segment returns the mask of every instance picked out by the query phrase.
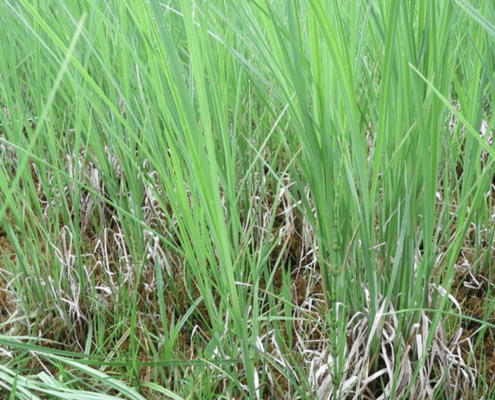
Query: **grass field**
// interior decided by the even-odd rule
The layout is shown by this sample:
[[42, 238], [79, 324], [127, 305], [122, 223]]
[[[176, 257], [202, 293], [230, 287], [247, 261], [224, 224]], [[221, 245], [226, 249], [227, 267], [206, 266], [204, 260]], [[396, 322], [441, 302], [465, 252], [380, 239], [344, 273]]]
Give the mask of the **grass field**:
[[495, 362], [494, 259], [495, 201], [494, 181], [495, 5], [486, 0], [207, 0], [1, 0], [0, 5], [0, 265], [0, 399], [495, 399]]

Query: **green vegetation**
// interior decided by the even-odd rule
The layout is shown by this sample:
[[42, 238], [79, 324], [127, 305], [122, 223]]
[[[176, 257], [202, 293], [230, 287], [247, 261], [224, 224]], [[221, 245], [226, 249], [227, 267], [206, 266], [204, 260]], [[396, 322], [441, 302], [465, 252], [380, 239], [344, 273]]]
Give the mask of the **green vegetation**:
[[495, 6], [485, 0], [359, 0], [353, 1], [283, 0], [1, 0], [0, 11], [0, 209], [0, 398], [131, 399], [315, 399], [418, 399], [491, 398], [494, 378], [492, 264], [494, 234], [492, 181], [495, 171], [491, 133], [495, 124]]

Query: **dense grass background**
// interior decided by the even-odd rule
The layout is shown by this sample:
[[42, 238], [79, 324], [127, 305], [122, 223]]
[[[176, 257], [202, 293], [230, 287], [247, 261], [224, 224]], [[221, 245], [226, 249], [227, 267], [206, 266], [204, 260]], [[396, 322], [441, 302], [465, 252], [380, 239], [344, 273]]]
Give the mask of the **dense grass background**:
[[[490, 396], [492, 370], [471, 360], [461, 342], [463, 306], [449, 292], [463, 260], [476, 277], [481, 272], [490, 277], [494, 231], [492, 204], [493, 154], [491, 139], [495, 85], [495, 8], [490, 2], [478, 0], [353, 1], [230, 1], [4, 0], [0, 5], [0, 61], [1, 143], [0, 176], [2, 360], [0, 364], [0, 386], [8, 398], [117, 398], [271, 398], [414, 398], [475, 398], [478, 392]], [[493, 308], [489, 279], [481, 330], [487, 331]], [[483, 334], [469, 340], [473, 347], [484, 347]]]

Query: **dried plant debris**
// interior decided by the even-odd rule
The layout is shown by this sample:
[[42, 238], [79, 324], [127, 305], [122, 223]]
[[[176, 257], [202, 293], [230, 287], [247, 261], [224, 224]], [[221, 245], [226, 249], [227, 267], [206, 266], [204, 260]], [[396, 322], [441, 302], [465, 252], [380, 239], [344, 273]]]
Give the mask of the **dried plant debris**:
[[[266, 361], [256, 366], [255, 375], [259, 381], [264, 374], [272, 386], [263, 389], [264, 398], [284, 398], [295, 392], [294, 383], [305, 383], [318, 399], [387, 399], [394, 393], [397, 398], [433, 398], [440, 394], [446, 398], [468, 398], [479, 389], [480, 374], [487, 374], [484, 389], [491, 390], [495, 374], [492, 331], [473, 320], [456, 323], [442, 318], [437, 326], [428, 312], [417, 313], [415, 321], [409, 321], [410, 329], [405, 335], [403, 314], [397, 314], [392, 302], [379, 298], [380, 310], [372, 321], [368, 309], [349, 316], [342, 343], [345, 360], [338, 386], [333, 371], [335, 361], [329, 351], [329, 333], [315, 235], [310, 224], [301, 214], [287, 190], [292, 184], [289, 175], [284, 176], [277, 193], [266, 176], [256, 175], [257, 188], [250, 202], [252, 209], [243, 210], [242, 222], [248, 242], [240, 246], [243, 252], [250, 247], [255, 250], [268, 243], [272, 248], [268, 263], [275, 269], [270, 281], [263, 277], [260, 282], [260, 308], [267, 309], [271, 289], [278, 295], [282, 292], [285, 273], [290, 275], [294, 322], [264, 327], [256, 339], [257, 350], [266, 357]], [[78, 210], [81, 236], [78, 240], [84, 252], [75, 248], [74, 234], [68, 226], [60, 226], [56, 237], [39, 236], [43, 252], [50, 251], [64, 276], [64, 282], [47, 272], [45, 279], [51, 311], [33, 310], [21, 331], [9, 320], [24, 314], [10, 287], [17, 277], [2, 268], [0, 293], [0, 325], [6, 334], [29, 334], [27, 326], [33, 326], [42, 346], [74, 351], [84, 351], [90, 323], [99, 312], [108, 328], [114, 325], [113, 315], [128, 312], [119, 308], [127, 296], [137, 294], [137, 334], [141, 339], [138, 361], [149, 361], [161, 349], [164, 326], [180, 319], [200, 293], [192, 277], [188, 276], [185, 259], [165, 245], [156, 232], [167, 227], [161, 234], [177, 232], [177, 217], [167, 203], [166, 194], [154, 172], [144, 165], [142, 214], [149, 229], [143, 229], [144, 251], [140, 260], [133, 259], [122, 222], [103, 199], [109, 196], [96, 165], [82, 148], [63, 158], [69, 175], [93, 190], [77, 188], [74, 181], [62, 191], [55, 185], [42, 187], [38, 168], [33, 163], [32, 174], [45, 218], [52, 213], [57, 199], [66, 198], [72, 214]], [[492, 321], [492, 314], [488, 315], [483, 301], [492, 281], [482, 275], [459, 275], [453, 285], [459, 291], [449, 297], [460, 314]], [[187, 360], [199, 358], [211, 339], [208, 327], [211, 318], [205, 306], [201, 304], [179, 334], [177, 350]], [[129, 350], [128, 330], [123, 329], [123, 336], [108, 336], [107, 346], [112, 356]], [[173, 280], [165, 280], [164, 297], [167, 308], [165, 316], [160, 315], [156, 267]], [[13, 246], [3, 229], [0, 233], [1, 253], [15, 260]], [[105, 151], [117, 179], [122, 179], [122, 169], [115, 154], [107, 147]], [[2, 159], [14, 165], [15, 153], [6, 145], [0, 148]], [[229, 377], [215, 369], [219, 387], [229, 387]], [[466, 251], [461, 252], [459, 266], [472, 266], [472, 259], [468, 260]], [[148, 367], [141, 369], [141, 379], [149, 379], [154, 372]], [[12, 350], [1, 348], [2, 355], [12, 358]], [[484, 339], [484, 348], [475, 345], [481, 334]], [[51, 178], [54, 172], [47, 168], [45, 174]], [[369, 303], [370, 292], [362, 286]], [[140, 277], [136, 276], [136, 265], [140, 265]], [[27, 217], [26, 224], [34, 224]]]

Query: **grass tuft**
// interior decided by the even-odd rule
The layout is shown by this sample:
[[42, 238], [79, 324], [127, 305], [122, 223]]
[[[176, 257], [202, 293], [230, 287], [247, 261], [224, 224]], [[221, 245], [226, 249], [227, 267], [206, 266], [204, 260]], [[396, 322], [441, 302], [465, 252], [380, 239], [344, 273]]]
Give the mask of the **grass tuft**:
[[173, 0], [165, 2], [138, 0], [85, 0], [58, 2], [6, 0], [0, 4], [0, 49], [0, 292], [0, 398], [264, 399], [431, 398], [494, 398], [493, 323], [494, 154], [493, 133], [495, 9], [488, 2], [476, 0], [323, 2], [319, 1]]

